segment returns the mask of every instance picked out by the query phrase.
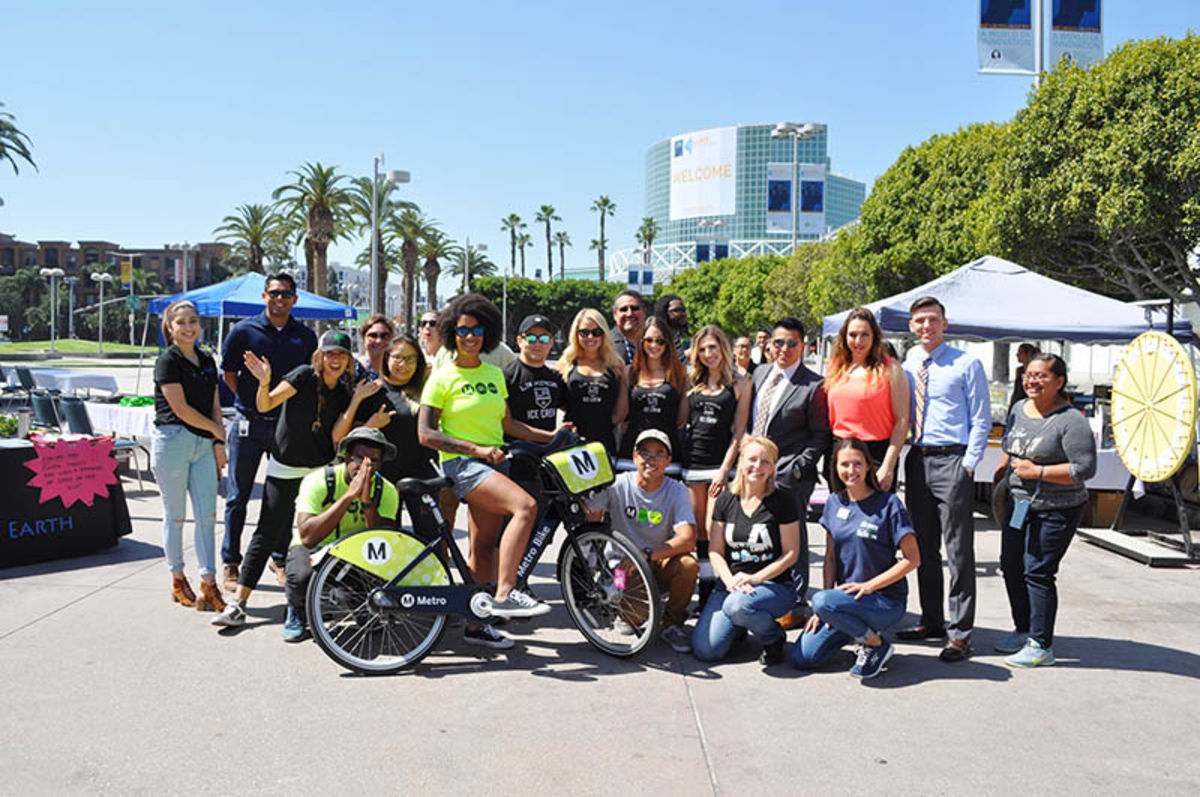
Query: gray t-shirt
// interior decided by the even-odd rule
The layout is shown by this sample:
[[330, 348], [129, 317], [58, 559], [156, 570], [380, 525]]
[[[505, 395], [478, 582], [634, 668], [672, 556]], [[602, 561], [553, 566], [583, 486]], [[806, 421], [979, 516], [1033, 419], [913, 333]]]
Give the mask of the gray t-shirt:
[[635, 472], [624, 472], [595, 500], [596, 507], [606, 509], [611, 519], [613, 529], [624, 533], [640, 546], [658, 547], [674, 535], [675, 527], [685, 524], [696, 524], [687, 489], [679, 482], [667, 476], [658, 491], [647, 492], [638, 487]]
[[1010, 470], [1007, 478], [1013, 498], [1031, 499], [1037, 492], [1037, 499], [1032, 502], [1030, 508], [1036, 510], [1057, 509], [1077, 506], [1087, 502], [1088, 495], [1085, 482], [1094, 476], [1096, 471], [1096, 450], [1094, 437], [1086, 419], [1077, 409], [1068, 405], [1052, 412], [1044, 418], [1031, 418], [1026, 415], [1025, 408], [1028, 398], [1017, 402], [1010, 411], [1002, 449], [1011, 457], [1028, 459], [1039, 465], [1051, 465], [1069, 462], [1073, 484], [1060, 484], [1042, 481], [1039, 492], [1038, 479], [1023, 480]]

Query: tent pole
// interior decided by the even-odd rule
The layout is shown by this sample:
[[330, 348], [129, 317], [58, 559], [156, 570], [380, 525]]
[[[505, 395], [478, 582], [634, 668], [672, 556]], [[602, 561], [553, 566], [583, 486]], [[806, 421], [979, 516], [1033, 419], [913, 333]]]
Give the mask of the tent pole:
[[145, 318], [138, 367], [135, 384], [135, 395], [140, 395], [140, 379], [148, 329], [150, 314], [148, 309]]

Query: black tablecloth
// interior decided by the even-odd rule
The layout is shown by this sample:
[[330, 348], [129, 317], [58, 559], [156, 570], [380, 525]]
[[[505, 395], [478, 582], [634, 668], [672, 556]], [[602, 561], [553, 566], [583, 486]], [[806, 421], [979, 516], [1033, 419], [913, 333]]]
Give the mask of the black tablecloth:
[[0, 567], [11, 567], [79, 555], [114, 546], [120, 537], [132, 533], [131, 522], [124, 492], [119, 482], [109, 486], [107, 496], [95, 496], [92, 506], [77, 500], [68, 509], [58, 497], [40, 504], [41, 489], [27, 485], [36, 474], [23, 464], [36, 457], [33, 443], [19, 440], [0, 440], [0, 483], [3, 487], [0, 497]]

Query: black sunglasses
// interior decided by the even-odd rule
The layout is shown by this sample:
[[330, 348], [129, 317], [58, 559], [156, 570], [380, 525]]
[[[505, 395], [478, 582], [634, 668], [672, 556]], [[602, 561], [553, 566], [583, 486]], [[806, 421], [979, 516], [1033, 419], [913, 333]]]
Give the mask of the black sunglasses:
[[297, 295], [295, 291], [283, 289], [274, 289], [267, 291], [268, 296], [272, 298], [293, 298]]
[[795, 348], [800, 345], [800, 341], [793, 338], [775, 338], [773, 341], [774, 345], [779, 348]]
[[419, 321], [418, 325], [420, 328], [431, 327], [436, 327], [438, 323], [436, 319], [426, 320]]
[[553, 338], [548, 334], [525, 334], [523, 337], [526, 342], [530, 344], [538, 343], [545, 344], [549, 344]]
[[577, 334], [582, 338], [591, 337], [600, 338], [604, 336], [604, 331], [599, 328], [582, 328], [577, 331]]
[[456, 333], [458, 337], [462, 337], [464, 338], [470, 335], [477, 337], [483, 337], [486, 331], [483, 325], [469, 326], [460, 326], [456, 327]]

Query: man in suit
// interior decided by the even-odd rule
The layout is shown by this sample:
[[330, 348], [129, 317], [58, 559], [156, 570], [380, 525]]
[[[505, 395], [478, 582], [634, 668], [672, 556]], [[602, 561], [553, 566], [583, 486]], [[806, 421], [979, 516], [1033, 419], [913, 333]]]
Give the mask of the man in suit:
[[[831, 435], [826, 398], [822, 385], [822, 378], [801, 363], [805, 335], [799, 319], [787, 317], [775, 322], [768, 344], [772, 348], [771, 364], [754, 370], [754, 399], [751, 411], [749, 430], [753, 435], [766, 437], [774, 442], [779, 450], [776, 475], [776, 488], [791, 495], [802, 523], [800, 556], [793, 568], [793, 578], [797, 594], [797, 607], [804, 607], [809, 579], [806, 521], [808, 505], [818, 476], [818, 461], [831, 443]], [[801, 618], [801, 612], [793, 612], [793, 621]]]

